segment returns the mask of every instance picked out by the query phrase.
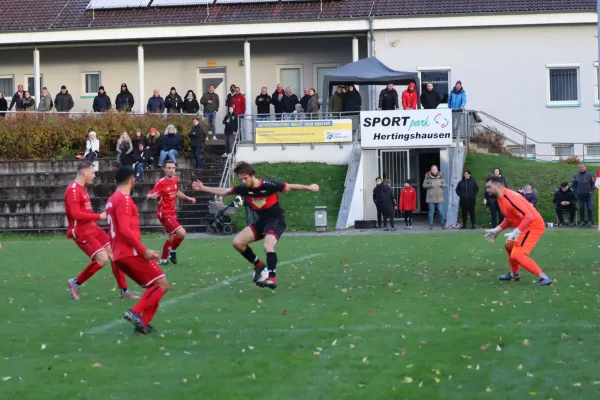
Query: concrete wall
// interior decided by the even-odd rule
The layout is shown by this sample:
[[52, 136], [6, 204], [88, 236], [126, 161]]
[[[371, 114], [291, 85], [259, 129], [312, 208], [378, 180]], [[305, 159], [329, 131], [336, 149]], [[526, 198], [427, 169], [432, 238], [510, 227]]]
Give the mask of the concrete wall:
[[[376, 32], [376, 56], [391, 68], [401, 70], [414, 71], [418, 68], [450, 66], [450, 87], [458, 80], [462, 80], [468, 99], [467, 108], [484, 111], [524, 131], [536, 141], [569, 143], [588, 142], [600, 142], [600, 125], [596, 122], [598, 115], [595, 105], [595, 71], [593, 64], [597, 59], [597, 25], [566, 26], [449, 29], [427, 30], [394, 30]], [[580, 107], [547, 108], [547, 64], [580, 63]], [[548, 145], [535, 150], [540, 154], [552, 152], [552, 146]], [[503, 129], [505, 134], [522, 143], [522, 137]]]
[[256, 163], [265, 162], [274, 163], [289, 162], [294, 163], [313, 162], [326, 163], [332, 165], [347, 165], [349, 161], [352, 150], [352, 143], [345, 143], [341, 148], [339, 144], [316, 144], [312, 148], [310, 144], [293, 144], [285, 145], [285, 148], [280, 145], [260, 145], [255, 148], [253, 144], [240, 144], [236, 155], [236, 161], [245, 161], [249, 163]]
[[361, 156], [356, 177], [356, 180], [353, 192], [352, 192], [351, 196], [347, 221], [346, 228], [350, 228], [353, 227], [356, 220], [364, 220], [365, 210], [364, 180], [363, 161], [363, 157]]

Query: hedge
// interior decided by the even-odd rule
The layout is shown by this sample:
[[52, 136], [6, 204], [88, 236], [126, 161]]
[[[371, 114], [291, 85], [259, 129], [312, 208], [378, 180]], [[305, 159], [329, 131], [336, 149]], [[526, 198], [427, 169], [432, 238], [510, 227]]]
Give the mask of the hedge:
[[[128, 131], [133, 140], [136, 129], [140, 129], [144, 137], [153, 126], [162, 136], [166, 127], [171, 124], [177, 128], [182, 140], [182, 152], [190, 152], [190, 142], [187, 135], [192, 125], [192, 117], [180, 115], [138, 115], [110, 112], [99, 115], [90, 114], [71, 117], [67, 115], [50, 113], [45, 114], [22, 112], [0, 119], [0, 159], [5, 160], [40, 159], [59, 159], [72, 158], [78, 154], [83, 154], [89, 131], [95, 131], [100, 142], [100, 150], [103, 155], [116, 155], [116, 143], [123, 131]], [[205, 129], [209, 128], [205, 123]]]

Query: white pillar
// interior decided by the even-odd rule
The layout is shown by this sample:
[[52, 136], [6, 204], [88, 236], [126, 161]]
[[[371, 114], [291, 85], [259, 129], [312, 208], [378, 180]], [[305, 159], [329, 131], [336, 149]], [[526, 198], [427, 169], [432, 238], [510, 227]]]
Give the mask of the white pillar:
[[241, 140], [248, 140], [252, 139], [254, 122], [252, 118], [252, 100], [251, 77], [251, 65], [250, 46], [250, 42], [246, 40], [244, 44], [244, 68], [245, 90], [245, 95], [246, 105], [244, 123], [244, 137], [238, 138]]
[[352, 40], [352, 61], [355, 62], [359, 60], [359, 42], [357, 37], [354, 37]]
[[142, 44], [140, 43], [138, 47], [138, 101], [137, 99], [139, 113], [142, 114], [145, 112], [146, 101], [144, 97], [144, 86], [145, 78], [144, 73], [145, 69], [144, 60], [144, 49]]
[[36, 46], [34, 49], [33, 55], [34, 75], [34, 91], [33, 95], [35, 99], [35, 109], [37, 110], [40, 100], [41, 96], [40, 77], [40, 64], [39, 51]]

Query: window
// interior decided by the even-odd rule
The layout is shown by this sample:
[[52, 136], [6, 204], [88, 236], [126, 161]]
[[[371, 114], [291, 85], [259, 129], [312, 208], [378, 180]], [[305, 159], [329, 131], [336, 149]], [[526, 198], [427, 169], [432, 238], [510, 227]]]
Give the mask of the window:
[[7, 100], [9, 102], [14, 93], [15, 90], [14, 85], [14, 77], [11, 75], [0, 75], [0, 93], [2, 93]]
[[89, 96], [96, 95], [101, 84], [100, 76], [100, 72], [86, 72], [82, 74], [82, 92], [84, 96]]
[[535, 153], [535, 145], [527, 145], [527, 149], [526, 154], [527, 155], [523, 156], [523, 146], [509, 146], [509, 150], [511, 151], [511, 154], [517, 157], [523, 157], [529, 159], [534, 159], [536, 158]]
[[553, 146], [554, 154], [555, 158], [560, 158], [569, 157], [574, 155], [574, 145], [570, 144], [563, 144], [559, 145], [555, 145]]
[[448, 66], [444, 66], [440, 67], [417, 67], [420, 83], [421, 81], [421, 93], [425, 92], [427, 83], [433, 83], [435, 90], [442, 96], [442, 104], [437, 108], [447, 108], [448, 99], [450, 91], [450, 74], [451, 68]]
[[594, 144], [592, 145], [586, 145], [585, 148], [585, 158], [588, 159], [600, 159], [600, 144]]
[[600, 106], [600, 93], [598, 89], [599, 82], [599, 78], [598, 74], [600, 73], [599, 68], [599, 64], [598, 62], [594, 62], [594, 79], [595, 99], [595, 105]]
[[302, 77], [303, 73], [303, 66], [299, 65], [287, 65], [285, 66], [277, 66], [277, 71], [278, 83], [282, 84], [283, 88], [289, 87], [292, 89], [292, 93], [297, 95], [300, 99], [303, 95], [303, 81]]
[[322, 102], [327, 99], [324, 98], [324, 96], [328, 98], [327, 93], [323, 93], [324, 76], [329, 73], [339, 68], [339, 64], [313, 64], [313, 70], [314, 88], [319, 95], [319, 101]]
[[579, 64], [557, 64], [555, 65], [547, 65], [548, 74], [547, 85], [547, 106], [580, 106], [579, 91]]
[[[35, 98], [35, 82], [34, 75], [25, 75], [24, 78], [24, 82], [26, 82], [26, 84], [24, 88], [24, 90], [29, 91], [30, 95]], [[40, 74], [40, 88], [44, 86], [43, 83], [43, 76], [44, 75]]]

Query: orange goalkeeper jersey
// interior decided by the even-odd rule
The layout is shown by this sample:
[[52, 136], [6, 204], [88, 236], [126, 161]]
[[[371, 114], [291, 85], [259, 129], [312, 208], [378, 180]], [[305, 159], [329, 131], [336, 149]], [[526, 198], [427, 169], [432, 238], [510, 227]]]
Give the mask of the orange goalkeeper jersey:
[[518, 229], [522, 232], [532, 229], [539, 229], [544, 230], [545, 228], [544, 220], [537, 210], [525, 198], [515, 191], [508, 189], [504, 189], [504, 193], [498, 200], [498, 204], [501, 211], [505, 218], [503, 222], [499, 225], [503, 230], [511, 226]]

